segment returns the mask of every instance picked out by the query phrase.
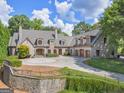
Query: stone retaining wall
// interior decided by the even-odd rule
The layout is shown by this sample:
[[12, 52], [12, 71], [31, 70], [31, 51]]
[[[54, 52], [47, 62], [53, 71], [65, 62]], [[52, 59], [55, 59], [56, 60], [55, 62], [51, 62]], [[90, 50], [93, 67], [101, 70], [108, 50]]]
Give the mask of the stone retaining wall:
[[4, 83], [11, 87], [11, 88], [16, 89], [24, 90], [29, 92], [30, 93], [56, 93], [62, 90], [64, 90], [66, 82], [66, 79], [64, 78], [59, 77], [55, 78], [54, 77], [50, 78], [45, 77], [47, 78], [30, 77], [28, 76], [29, 77], [25, 76], [15, 75], [14, 74], [10, 66], [5, 64], [4, 63], [3, 72], [3, 79]]

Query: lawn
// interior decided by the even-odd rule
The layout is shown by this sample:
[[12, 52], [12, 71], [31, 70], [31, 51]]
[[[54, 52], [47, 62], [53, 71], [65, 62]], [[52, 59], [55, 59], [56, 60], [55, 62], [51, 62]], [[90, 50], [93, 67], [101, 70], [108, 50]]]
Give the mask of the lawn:
[[4, 60], [8, 60], [10, 62], [11, 66], [15, 67], [19, 67], [23, 64], [22, 63], [18, 58], [17, 56], [9, 56], [5, 58], [0, 58], [0, 66], [2, 66]]
[[86, 92], [79, 92], [73, 91], [65, 90], [58, 93], [88, 93]]
[[87, 60], [85, 63], [93, 67], [101, 69], [108, 71], [113, 72], [124, 74], [124, 62], [120, 61], [121, 60], [112, 59], [98, 58], [92, 58], [94, 59]]
[[105, 77], [98, 76], [93, 74], [91, 74], [84, 72], [71, 69], [67, 68], [62, 68], [61, 70], [60, 68], [60, 73], [64, 76], [66, 77], [66, 86], [65, 91], [59, 92], [62, 93], [123, 93], [124, 89], [124, 84], [123, 82], [119, 82], [115, 80], [110, 79]]

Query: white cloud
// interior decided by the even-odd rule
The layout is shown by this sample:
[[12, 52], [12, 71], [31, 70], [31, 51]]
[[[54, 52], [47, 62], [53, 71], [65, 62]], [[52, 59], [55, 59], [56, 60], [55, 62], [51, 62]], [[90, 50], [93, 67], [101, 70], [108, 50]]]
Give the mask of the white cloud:
[[44, 26], [53, 26], [53, 22], [50, 20], [50, 16], [51, 12], [47, 9], [49, 8], [44, 8], [41, 10], [33, 10], [32, 15], [33, 13], [32, 19], [33, 19], [35, 18], [40, 19], [44, 22]]
[[8, 25], [8, 21], [11, 16], [9, 15], [12, 11], [13, 13], [13, 8], [9, 5], [8, 5], [6, 0], [0, 0], [0, 19], [2, 22], [3, 23], [6, 25]]
[[66, 23], [65, 25], [64, 22], [60, 19], [56, 18], [55, 27], [59, 28], [64, 32], [71, 36], [72, 34], [72, 30], [74, 29], [74, 25], [72, 24]]
[[74, 22], [78, 22], [80, 21], [76, 19], [75, 16], [75, 12], [71, 11], [72, 4], [71, 3], [67, 3], [70, 1], [59, 2], [56, 0], [55, 0], [55, 4], [57, 12], [60, 16], [62, 18], [66, 20], [68, 20]]
[[74, 28], [73, 24], [66, 23], [66, 25], [63, 21], [63, 20], [57, 18], [59, 17], [57, 17], [54, 19], [55, 23], [51, 22], [53, 21], [49, 19], [51, 18], [49, 18], [51, 13], [47, 8], [43, 8], [42, 10], [33, 10], [32, 14], [33, 14], [32, 18], [30, 19], [34, 19], [35, 18], [43, 20], [44, 24], [44, 26], [54, 26], [61, 29], [62, 31], [67, 33], [69, 35], [73, 35], [71, 33]]
[[72, 30], [74, 29], [74, 25], [72, 24], [66, 23], [64, 29], [61, 30], [71, 36], [72, 34]]
[[60, 15], [64, 15], [70, 10], [71, 6], [71, 4], [68, 4], [66, 1], [62, 2], [61, 3], [56, 0], [55, 1], [55, 3], [57, 11]]
[[87, 17], [96, 18], [97, 17], [104, 12], [104, 11], [110, 4], [110, 0], [94, 0], [96, 1], [92, 0], [73, 0], [72, 4], [73, 10], [74, 8], [77, 12], [78, 11], [82, 13], [82, 16]]

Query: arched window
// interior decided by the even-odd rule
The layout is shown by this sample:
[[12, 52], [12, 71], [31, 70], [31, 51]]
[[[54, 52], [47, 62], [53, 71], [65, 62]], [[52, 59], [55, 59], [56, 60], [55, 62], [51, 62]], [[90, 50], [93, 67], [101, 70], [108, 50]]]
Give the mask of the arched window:
[[42, 45], [43, 41], [42, 39], [37, 39], [36, 44], [37, 45]]

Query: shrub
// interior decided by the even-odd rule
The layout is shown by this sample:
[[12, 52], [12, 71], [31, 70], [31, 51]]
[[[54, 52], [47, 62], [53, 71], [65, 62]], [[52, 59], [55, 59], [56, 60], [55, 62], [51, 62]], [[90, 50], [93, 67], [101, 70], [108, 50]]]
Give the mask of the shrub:
[[124, 89], [124, 87], [118, 85], [118, 84], [110, 82], [108, 82], [104, 80], [95, 79], [89, 78], [74, 77], [67, 77], [67, 83], [66, 88], [67, 90], [76, 91], [85, 91], [89, 93], [123, 93]]
[[45, 56], [50, 57], [57, 57], [59, 55], [54, 53], [53, 54], [51, 53], [49, 53]]
[[124, 47], [121, 51], [121, 54], [124, 55]]
[[29, 54], [29, 47], [26, 45], [23, 44], [19, 46], [18, 49], [19, 58], [26, 58]]
[[70, 91], [72, 91], [72, 93], [78, 93], [78, 92], [81, 93], [85, 91], [87, 93], [123, 93], [124, 89], [124, 83], [114, 80], [104, 77], [99, 76], [92, 74], [91, 74], [84, 72], [76, 70], [70, 69], [66, 67], [64, 69], [63, 67], [60, 71], [60, 73], [66, 77], [66, 81], [67, 80], [65, 89], [69, 91], [66, 92], [65, 91], [61, 93], [71, 93]]

